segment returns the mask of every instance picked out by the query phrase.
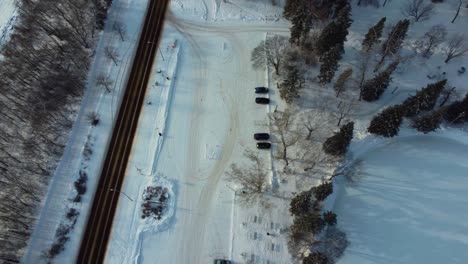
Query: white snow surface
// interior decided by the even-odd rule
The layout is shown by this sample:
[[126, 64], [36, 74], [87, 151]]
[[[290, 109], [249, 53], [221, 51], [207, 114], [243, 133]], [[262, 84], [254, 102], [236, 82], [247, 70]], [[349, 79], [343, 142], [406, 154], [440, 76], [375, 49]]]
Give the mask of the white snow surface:
[[16, 4], [17, 0], [4, 0], [0, 1], [0, 46], [8, 37], [8, 36], [12, 29], [14, 22], [16, 19]]
[[[254, 263], [285, 264], [294, 263], [287, 249], [285, 229], [293, 221], [287, 209], [292, 193], [310, 188], [310, 182], [302, 185], [296, 181], [281, 178], [270, 151], [261, 151], [259, 155], [271, 164], [272, 172], [270, 181], [272, 185], [281, 184], [282, 193], [270, 197], [267, 205], [254, 204], [249, 208], [238, 205], [232, 184], [226, 183], [225, 172], [230, 164], [244, 162], [243, 151], [247, 148], [254, 149], [253, 132], [268, 132], [268, 114], [274, 106], [285, 108], [275, 89], [270, 89], [271, 104], [267, 107], [254, 104], [253, 86], [276, 87], [269, 71], [251, 69], [250, 51], [270, 34], [289, 34], [289, 24], [280, 18], [283, 1], [276, 1], [278, 6], [271, 6], [271, 0], [171, 0], [163, 35], [153, 72], [122, 189], [133, 201], [121, 195], [106, 256], [106, 263], [167, 263], [171, 264], [210, 263], [216, 258], [230, 259], [237, 263]], [[456, 145], [446, 137], [467, 138], [465, 132], [454, 132], [449, 129], [440, 130], [437, 136], [422, 136], [404, 125], [400, 138], [387, 140], [370, 136], [366, 131], [370, 118], [385, 106], [401, 102], [411, 93], [430, 83], [426, 74], [446, 72], [451, 84], [466, 92], [467, 74], [458, 77], [456, 70], [466, 62], [466, 58], [455, 59], [448, 64], [443, 63], [443, 56], [439, 51], [429, 60], [415, 59], [402, 65], [388, 90], [378, 102], [362, 104], [353, 118], [355, 122], [355, 135], [347, 161], [351, 164], [363, 159], [364, 180], [355, 186], [337, 185], [333, 197], [327, 199], [327, 208], [337, 208], [339, 227], [346, 230], [351, 244], [340, 263], [418, 263], [420, 254], [408, 254], [387, 236], [399, 236], [406, 232], [426, 232], [426, 240], [420, 237], [409, 240], [418, 243], [449, 241], [453, 247], [466, 247], [466, 227], [463, 221], [453, 222], [444, 213], [457, 213], [459, 220], [466, 219], [466, 214], [454, 211], [466, 209], [457, 196], [447, 194], [455, 207], [440, 209], [448, 200], [441, 201], [445, 190], [461, 193], [457, 187], [466, 183], [462, 176], [464, 146]], [[107, 144], [116, 110], [147, 1], [115, 0], [109, 19], [120, 18], [126, 25], [131, 38], [120, 44], [108, 24], [98, 49], [90, 80], [100, 71], [106, 71], [116, 80], [115, 89], [110, 95], [96, 89], [89, 89], [62, 162], [52, 182], [39, 225], [35, 231], [25, 263], [33, 263], [52, 241], [55, 230], [69, 203], [64, 201], [73, 195], [73, 183], [80, 168], [87, 167], [89, 189], [80, 208], [81, 214], [71, 240], [65, 252], [58, 257], [57, 263], [69, 263], [76, 255], [90, 202]], [[356, 62], [356, 54], [367, 28], [386, 15], [390, 23], [402, 18], [400, 6], [407, 0], [392, 0], [386, 8], [353, 7], [353, 22], [346, 46], [346, 52], [339, 71]], [[171, 188], [173, 199], [167, 217], [159, 222], [141, 219], [141, 197], [144, 188], [154, 184], [163, 184]], [[439, 15], [411, 26], [407, 43], [412, 43], [434, 24], [443, 22], [451, 32], [463, 32], [467, 17], [463, 12], [455, 24], [448, 24], [453, 3], [438, 4]], [[118, 47], [122, 55], [122, 62], [116, 67], [102, 56], [102, 50], [109, 43]], [[89, 134], [94, 143], [92, 160], [83, 163], [81, 152]], [[101, 115], [101, 123], [96, 127], [90, 127], [85, 116], [92, 108]], [[376, 233], [368, 234], [363, 223], [374, 219], [371, 227], [380, 228]], [[420, 175], [416, 170], [432, 168], [442, 176], [438, 178], [433, 174]], [[463, 251], [451, 258], [454, 263], [467, 257]], [[362, 210], [371, 207], [377, 211], [354, 212], [350, 205]], [[435, 261], [445, 255], [435, 249], [432, 256]], [[416, 216], [409, 212], [415, 208], [426, 214]], [[408, 261], [399, 262], [397, 257], [402, 251]], [[404, 139], [406, 135], [417, 138], [414, 143]], [[373, 204], [378, 197], [382, 203], [382, 208]], [[424, 203], [424, 198], [434, 202], [434, 207]], [[409, 170], [408, 174], [395, 175], [405, 168]], [[410, 44], [406, 44], [405, 54], [411, 53]], [[443, 175], [450, 168], [454, 167], [452, 175]], [[401, 228], [398, 234], [386, 227]], [[427, 180], [442, 184], [434, 188]], [[417, 222], [423, 218], [435, 218], [428, 222]], [[394, 95], [390, 93], [396, 85], [400, 87]], [[399, 213], [400, 218], [387, 215], [393, 212]], [[397, 166], [387, 160], [400, 161]], [[321, 179], [312, 179], [316, 185]], [[429, 193], [414, 192], [423, 189]], [[369, 193], [362, 199], [364, 190]], [[438, 157], [441, 164], [433, 162]], [[409, 159], [419, 155], [413, 162]], [[436, 223], [441, 225], [430, 229]]]
[[357, 173], [353, 183], [346, 182], [339, 192], [333, 210], [338, 214], [338, 224], [347, 234], [350, 243], [339, 263], [465, 263], [468, 258], [468, 226], [465, 220], [468, 219], [467, 192], [468, 180], [467, 176], [468, 150], [466, 135], [452, 131], [445, 131], [434, 135], [407, 135], [396, 140], [388, 141], [378, 147], [372, 147], [358, 157], [360, 162], [356, 167]]

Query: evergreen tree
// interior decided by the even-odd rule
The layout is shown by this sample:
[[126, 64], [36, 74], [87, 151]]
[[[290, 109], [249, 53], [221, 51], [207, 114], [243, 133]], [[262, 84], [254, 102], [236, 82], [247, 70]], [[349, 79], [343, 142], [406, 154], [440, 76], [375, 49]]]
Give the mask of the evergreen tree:
[[413, 122], [412, 126], [417, 130], [426, 134], [430, 132], [434, 131], [439, 128], [443, 118], [445, 110], [445, 108], [441, 108], [441, 109], [433, 111], [427, 114], [421, 116], [413, 120]]
[[344, 43], [348, 34], [348, 29], [352, 22], [351, 17], [351, 6], [348, 4], [340, 10], [338, 14], [337, 19], [329, 23], [322, 31], [317, 41], [316, 47], [319, 54], [324, 54], [332, 48], [337, 46], [341, 48], [340, 52], [343, 53], [344, 51]]
[[312, 27], [313, 17], [311, 10], [314, 7], [306, 0], [287, 0], [283, 12], [283, 14], [286, 19], [290, 20], [292, 25], [291, 30], [290, 43], [298, 45], [302, 43]]
[[361, 89], [361, 98], [366, 101], [370, 102], [378, 100], [385, 91], [389, 84], [391, 80], [391, 75], [398, 65], [399, 63], [398, 61], [389, 65], [384, 71], [380, 73], [372, 79], [369, 80], [364, 83]]
[[315, 252], [310, 254], [305, 258], [303, 259], [302, 264], [328, 264], [330, 263], [327, 256], [324, 254], [319, 252]]
[[333, 184], [330, 182], [325, 182], [327, 183], [322, 183], [322, 184], [312, 188], [315, 198], [319, 201], [324, 201], [332, 192], [333, 194]]
[[291, 200], [290, 204], [290, 208], [289, 210], [292, 215], [296, 215], [296, 216], [308, 213], [310, 212], [312, 206], [311, 197], [312, 199], [312, 194], [311, 190], [307, 191], [304, 191], [298, 194]]
[[324, 142], [323, 147], [324, 152], [330, 155], [337, 156], [345, 154], [350, 143], [353, 137], [353, 132], [354, 124], [353, 122], [349, 122], [349, 123], [341, 127], [339, 132], [335, 133], [334, 135], [330, 137]]
[[303, 78], [300, 74], [296, 67], [290, 65], [287, 69], [287, 75], [284, 81], [281, 83], [279, 88], [280, 92], [280, 97], [286, 101], [287, 103], [291, 103], [294, 99], [299, 97], [299, 90], [302, 89], [302, 86], [304, 82]]
[[451, 123], [458, 123], [467, 122], [468, 120], [468, 92], [465, 97], [462, 101], [458, 101], [454, 102], [448, 106], [444, 114], [444, 119]]
[[287, 0], [284, 7], [283, 11], [283, 15], [286, 19], [290, 20], [304, 8], [305, 2], [304, 0]]
[[334, 76], [338, 68], [339, 67], [338, 62], [341, 58], [341, 54], [340, 50], [343, 49], [337, 45], [328, 51], [323, 55], [321, 60], [322, 62], [320, 69], [320, 73], [318, 77], [319, 81], [321, 84], [330, 83]]
[[362, 44], [362, 49], [367, 52], [368, 51], [378, 42], [382, 35], [383, 30], [386, 19], [386, 17], [383, 17], [380, 21], [368, 30], [367, 34], [366, 34]]
[[398, 134], [401, 123], [403, 119], [404, 112], [404, 108], [400, 105], [395, 105], [384, 110], [379, 114], [373, 118], [368, 128], [368, 132], [386, 137], [392, 137]]
[[[290, 37], [289, 42], [292, 44], [296, 44], [296, 45], [301, 43], [304, 35], [306, 34], [305, 31], [306, 31], [304, 25], [303, 21], [303, 17], [299, 16], [296, 16], [291, 20], [292, 24], [292, 26], [290, 30]], [[309, 31], [308, 29], [307, 32]]]
[[382, 48], [382, 55], [381, 59], [377, 65], [375, 71], [377, 71], [383, 63], [385, 59], [388, 55], [392, 55], [397, 53], [400, 49], [403, 42], [406, 36], [408, 29], [410, 23], [408, 19], [404, 19], [399, 21], [398, 22], [392, 29], [388, 36], [387, 40], [383, 43]]
[[337, 215], [331, 211], [328, 211], [323, 214], [323, 218], [326, 223], [327, 224], [331, 226], [336, 224], [337, 222]]
[[314, 234], [317, 234], [324, 229], [326, 223], [318, 212], [313, 212], [298, 216], [297, 215], [294, 219], [293, 224], [290, 229], [302, 230], [302, 232], [310, 232]]
[[440, 94], [443, 90], [447, 81], [446, 79], [441, 81], [427, 85], [425, 88], [417, 92], [415, 95], [408, 98], [402, 103], [405, 109], [405, 116], [410, 117], [414, 116], [418, 114], [422, 111], [427, 111], [433, 109]]

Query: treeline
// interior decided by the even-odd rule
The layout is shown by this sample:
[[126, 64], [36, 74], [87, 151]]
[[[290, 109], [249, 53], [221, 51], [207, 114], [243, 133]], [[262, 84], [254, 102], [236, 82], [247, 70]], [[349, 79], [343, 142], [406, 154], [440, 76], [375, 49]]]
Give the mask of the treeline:
[[74, 118], [73, 106], [77, 105], [83, 94], [88, 70], [97, 32], [102, 29], [111, 0], [21, 0], [19, 4], [19, 19], [9, 40], [1, 50], [2, 59], [0, 63], [0, 225], [2, 229], [0, 237], [0, 263], [18, 263], [34, 226], [39, 210], [38, 206], [45, 193], [46, 187], [61, 155]]

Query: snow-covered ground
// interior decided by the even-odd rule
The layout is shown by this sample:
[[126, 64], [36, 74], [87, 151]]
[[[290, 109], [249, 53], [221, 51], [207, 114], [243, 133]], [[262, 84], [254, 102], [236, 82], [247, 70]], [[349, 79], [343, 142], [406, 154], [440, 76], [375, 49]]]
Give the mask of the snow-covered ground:
[[1, 1], [0, 2], [0, 47], [3, 42], [4, 42], [7, 37], [8, 39], [8, 34], [10, 33], [16, 18], [16, 4], [17, 0], [3, 0]]
[[[286, 244], [287, 238], [283, 232], [292, 222], [287, 208], [292, 194], [319, 182], [319, 177], [302, 184], [293, 180], [281, 179], [283, 193], [270, 197], [267, 204], [245, 207], [235, 203], [236, 195], [224, 175], [230, 164], [244, 162], [244, 149], [256, 149], [252, 133], [269, 131], [267, 114], [278, 105], [282, 111], [285, 107], [274, 88], [270, 94], [271, 104], [267, 107], [254, 104], [253, 86], [276, 87], [268, 72], [251, 69], [250, 52], [270, 33], [288, 35], [290, 25], [281, 18], [283, 1], [261, 0], [222, 1], [218, 0], [172, 0], [139, 125], [114, 223], [105, 263], [209, 263], [215, 258], [226, 258], [242, 264], [251, 260], [255, 263], [284, 264], [293, 263]], [[429, 175], [418, 175], [416, 170], [429, 163], [441, 174], [447, 166], [454, 166], [454, 172], [462, 172], [463, 155], [448, 154], [444, 157], [440, 150], [466, 153], [465, 146], [454, 146], [450, 140], [424, 136], [414, 142], [397, 139], [387, 154], [381, 149], [368, 152], [371, 146], [382, 144], [382, 140], [369, 136], [365, 130], [371, 117], [386, 105], [400, 102], [411, 93], [430, 82], [425, 75], [446, 71], [452, 85], [463, 89], [468, 77], [456, 75], [456, 71], [465, 61], [457, 58], [449, 64], [443, 64], [442, 54], [437, 53], [428, 61], [417, 58], [406, 64], [395, 74], [391, 86], [380, 101], [371, 104], [363, 103], [354, 116], [356, 123], [355, 140], [351, 148], [350, 161], [359, 156], [364, 159], [362, 185], [342, 186], [345, 192], [336, 194], [339, 226], [349, 233], [350, 246], [341, 263], [381, 262], [379, 256], [388, 257], [388, 263], [399, 263], [393, 254], [402, 248], [388, 249], [393, 242], [384, 236], [397, 234], [373, 222], [382, 231], [364, 236], [364, 223], [379, 214], [386, 218], [393, 203], [407, 207], [395, 208], [396, 213], [409, 214], [415, 204], [427, 198], [425, 193], [411, 191], [431, 187], [425, 181], [444, 182], [446, 174], [438, 178]], [[24, 262], [33, 264], [51, 243], [56, 229], [70, 203], [64, 202], [73, 195], [73, 183], [80, 169], [85, 169], [89, 174], [88, 190], [78, 208], [82, 211], [65, 252], [57, 257], [57, 263], [69, 263], [76, 254], [93, 192], [119, 100], [147, 1], [114, 0], [109, 20], [120, 18], [127, 26], [127, 40], [121, 43], [109, 23], [104, 32], [89, 79], [91, 84], [99, 72], [106, 72], [114, 81], [114, 91], [108, 95], [104, 90], [89, 89], [62, 162], [54, 177], [42, 215]], [[352, 25], [340, 71], [355, 62], [363, 33], [381, 17], [386, 15], [390, 23], [402, 18], [400, 8], [405, 0], [393, 0], [386, 8], [354, 7]], [[142, 192], [148, 185], [162, 184], [171, 190], [170, 207], [167, 216], [158, 222], [141, 218]], [[411, 26], [409, 37], [410, 44], [434, 24], [444, 22], [452, 33], [463, 29], [464, 14], [454, 25], [447, 25], [452, 3], [439, 4], [442, 15]], [[427, 206], [421, 209], [426, 215], [408, 219], [417, 227], [426, 227], [432, 223], [417, 222], [436, 212], [437, 220], [447, 226], [448, 221], [437, 208]], [[102, 51], [106, 45], [116, 45], [121, 55], [120, 65], [116, 66], [102, 56]], [[466, 246], [466, 235], [450, 236], [455, 229], [447, 229], [443, 236], [445, 240], [451, 239], [454, 247]], [[383, 205], [375, 212], [358, 213], [344, 208], [355, 206], [361, 210], [375, 206], [372, 202], [381, 198]], [[366, 197], [365, 202], [349, 192], [390, 193], [387, 197]], [[457, 186], [449, 182], [439, 187], [458, 192], [465, 181], [456, 173], [449, 178], [461, 179]], [[97, 127], [91, 127], [85, 117], [92, 110], [100, 115], [101, 121]], [[84, 161], [82, 151], [89, 136], [92, 142], [93, 157]], [[260, 156], [271, 164], [276, 181], [280, 183], [270, 151], [260, 151]], [[398, 225], [407, 233], [402, 218], [378, 219], [390, 225]], [[411, 173], [397, 175], [396, 165], [400, 158]], [[317, 100], [316, 90], [311, 90], [307, 100]], [[375, 248], [372, 241], [377, 241], [383, 248]], [[400, 87], [394, 95], [390, 93], [396, 85]], [[465, 227], [461, 221], [452, 228]], [[414, 161], [408, 161], [415, 155], [422, 156]], [[441, 163], [431, 162], [438, 157]], [[442, 197], [442, 192], [431, 191]], [[367, 218], [355, 222], [358, 217]], [[411, 179], [420, 176], [423, 180]]]
[[434, 135], [413, 135], [390, 141], [380, 147], [374, 148], [359, 157], [359, 163], [356, 167], [356, 177], [352, 183], [346, 183], [341, 193], [338, 194], [334, 210], [338, 215], [338, 224], [347, 234], [350, 244], [339, 263], [466, 263], [468, 256], [468, 224], [467, 185], [468, 144], [466, 146], [466, 135], [452, 131], [445, 132]]
[[[65, 245], [65, 251], [55, 258], [56, 263], [69, 263], [75, 258], [86, 223], [92, 200], [92, 195], [95, 191], [101, 170], [101, 165], [105, 156], [108, 142], [110, 138], [114, 121], [126, 83], [128, 69], [131, 64], [140, 32], [140, 26], [143, 21], [147, 1], [131, 0], [115, 0], [109, 12], [108, 21], [96, 49], [96, 53], [88, 79], [88, 85], [76, 120], [69, 138], [61, 160], [50, 183], [47, 197], [44, 202], [40, 217], [34, 231], [23, 259], [23, 263], [42, 263], [46, 261], [43, 257], [44, 252], [48, 250], [54, 241], [55, 232], [61, 223], [68, 224], [64, 217], [69, 208], [76, 208], [80, 214], [74, 227], [70, 234], [70, 239]], [[71, 202], [76, 195], [73, 182], [78, 179], [80, 171], [85, 172], [88, 178], [86, 193], [82, 196], [80, 204]], [[95, 85], [95, 78], [100, 74], [105, 74], [112, 82], [112, 90], [109, 94], [105, 88]], [[115, 47], [119, 55], [119, 61], [117, 66], [104, 55], [104, 49], [109, 46]], [[123, 42], [113, 29], [113, 25], [116, 20], [122, 22], [127, 32]], [[88, 116], [92, 111], [98, 114], [100, 120], [98, 126], [92, 126]]]
[[[154, 261], [164, 263], [208, 263], [215, 258], [241, 259], [241, 255], [252, 243], [248, 242], [254, 230], [265, 235], [272, 220], [278, 226], [280, 221], [273, 212], [268, 216], [262, 214], [263, 223], [248, 223], [248, 228], [242, 227], [242, 222], [252, 222], [255, 213], [234, 218], [240, 207], [234, 203], [234, 193], [223, 179], [226, 168], [241, 158], [244, 147], [255, 148], [252, 133], [267, 129], [267, 107], [254, 104], [253, 87], [267, 84], [266, 72], [252, 70], [250, 63], [250, 52], [266, 35], [267, 31], [287, 32], [287, 25], [258, 23], [222, 25], [182, 20], [171, 11], [161, 47], [165, 51], [167, 39], [171, 44], [176, 40], [180, 47], [179, 58], [170, 111], [167, 120], [154, 115], [155, 103], [147, 106], [139, 125], [139, 134], [131, 160], [124, 184], [123, 191], [136, 198], [137, 202], [124, 199], [120, 201], [106, 260], [109, 263], [145, 263]], [[141, 228], [145, 224], [140, 217], [141, 191], [153, 177], [163, 177], [172, 183], [176, 194], [175, 213], [161, 228]], [[287, 263], [289, 257], [284, 241], [280, 241], [280, 254], [276, 250], [262, 257], [271, 256], [270, 263]], [[266, 241], [253, 241], [266, 249], [272, 245]], [[168, 62], [158, 56], [155, 69]], [[166, 123], [161, 140], [152, 141]], [[163, 145], [161, 151], [156, 153], [153, 144]], [[264, 151], [261, 155], [268, 160], [270, 152]], [[251, 248], [246, 253], [260, 253]], [[138, 241], [136, 246], [132, 246], [133, 241]], [[287, 223], [282, 223], [281, 228], [285, 227]]]

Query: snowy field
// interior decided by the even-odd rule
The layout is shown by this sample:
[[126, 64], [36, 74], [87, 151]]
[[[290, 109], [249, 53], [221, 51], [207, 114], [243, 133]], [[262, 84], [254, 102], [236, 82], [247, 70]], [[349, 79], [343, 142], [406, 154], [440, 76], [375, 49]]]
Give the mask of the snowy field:
[[415, 136], [402, 139], [371, 151], [360, 157], [361, 162], [357, 168], [357, 177], [353, 183], [347, 183], [336, 199], [335, 211], [338, 215], [338, 224], [347, 234], [350, 244], [339, 263], [380, 263], [384, 264], [403, 263], [466, 263], [468, 256], [468, 203], [468, 179], [467, 175], [468, 157], [468, 146], [458, 141], [437, 136]]

